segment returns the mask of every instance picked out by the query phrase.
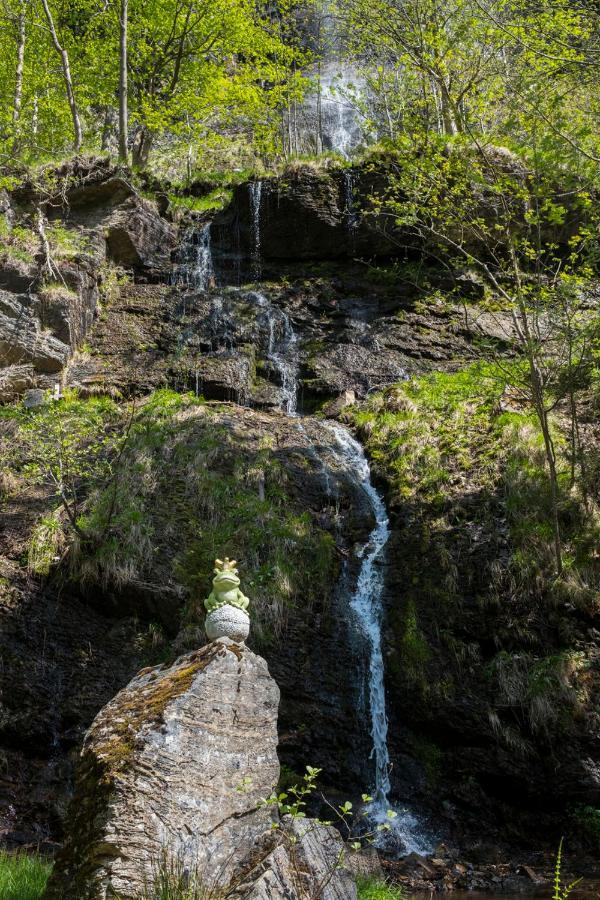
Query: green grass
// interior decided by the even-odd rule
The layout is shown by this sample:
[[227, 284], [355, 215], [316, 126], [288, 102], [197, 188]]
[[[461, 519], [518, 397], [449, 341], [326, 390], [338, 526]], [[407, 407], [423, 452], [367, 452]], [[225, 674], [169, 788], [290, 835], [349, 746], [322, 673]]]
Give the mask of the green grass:
[[[118, 584], [123, 590], [130, 581], [151, 579], [183, 586], [189, 599], [189, 614], [193, 620], [198, 601], [208, 595], [214, 558], [226, 555], [240, 559], [243, 571], [243, 586], [252, 600], [255, 636], [266, 642], [283, 632], [289, 611], [297, 602], [309, 607], [319, 599], [337, 575], [332, 535], [318, 527], [300, 502], [290, 499], [286, 473], [267, 434], [259, 438], [251, 430], [238, 433], [219, 419], [219, 413], [194, 398], [163, 391], [154, 395], [137, 415], [131, 444], [119, 483], [115, 514], [108, 537], [97, 548], [82, 547], [74, 560], [80, 576], [89, 581]], [[101, 532], [114, 496], [110, 487], [94, 494], [80, 522], [87, 532]], [[264, 483], [264, 497], [257, 488], [260, 482]]]
[[52, 868], [52, 864], [41, 856], [22, 853], [11, 854], [0, 850], [0, 899], [5, 900], [36, 900], [41, 897]]
[[[264, 646], [282, 635], [293, 608], [322, 605], [340, 570], [333, 536], [314, 519], [299, 497], [293, 497], [293, 484], [268, 429], [258, 434], [254, 425], [240, 429], [226, 412], [195, 397], [165, 390], [151, 395], [135, 413], [130, 436], [116, 479], [112, 477], [123, 429], [127, 427], [131, 408], [106, 398], [81, 398], [69, 392], [62, 401], [29, 412], [20, 403], [0, 408], [0, 421], [4, 432], [0, 441], [0, 472], [17, 493], [26, 490], [33, 481], [53, 490], [48, 507], [32, 530], [27, 556], [30, 572], [47, 576], [59, 557], [64, 557], [75, 580], [125, 590], [134, 582], [175, 585], [182, 598], [183, 624], [196, 623], [203, 599], [209, 594], [214, 558], [226, 555], [240, 559], [244, 589], [252, 600], [254, 637]], [[62, 462], [56, 456], [57, 445], [76, 481], [77, 536], [62, 513], [47, 469]]]
[[386, 881], [370, 877], [359, 877], [357, 880], [358, 900], [404, 900], [405, 896], [402, 887], [392, 885]]
[[169, 197], [171, 205], [175, 208], [184, 209], [194, 212], [214, 212], [222, 209], [229, 204], [233, 196], [232, 189], [225, 187], [219, 187], [202, 197], [188, 196], [180, 196], [173, 194]]
[[[598, 609], [600, 574], [597, 552], [600, 520], [594, 501], [585, 497], [580, 481], [570, 486], [568, 448], [558, 413], [552, 423], [561, 494], [559, 508], [564, 564], [562, 577], [555, 576], [550, 486], [542, 437], [535, 417], [512, 400], [505, 363], [501, 369], [479, 363], [454, 373], [432, 373], [390, 387], [347, 413], [365, 441], [377, 474], [387, 482], [389, 503], [408, 524], [402, 531], [404, 589], [399, 603], [390, 610], [390, 623], [399, 651], [389, 662], [390, 673], [401, 691], [414, 690], [430, 700], [443, 700], [458, 690], [465, 673], [479, 671], [490, 687], [490, 728], [506, 744], [529, 753], [532, 736], [564, 735], [591, 700], [587, 659], [573, 646], [573, 627], [563, 609], [576, 607], [588, 614]], [[520, 736], [506, 719], [505, 708], [519, 709]], [[558, 637], [550, 644], [541, 626], [543, 621]], [[485, 663], [481, 645], [466, 636], [470, 628], [485, 644]], [[443, 675], [436, 662], [442, 657], [449, 660]]]

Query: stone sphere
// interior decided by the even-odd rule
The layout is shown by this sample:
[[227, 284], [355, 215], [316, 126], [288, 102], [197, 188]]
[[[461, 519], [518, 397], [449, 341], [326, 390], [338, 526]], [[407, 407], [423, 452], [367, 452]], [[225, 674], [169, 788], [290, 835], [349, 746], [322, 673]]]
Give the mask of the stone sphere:
[[232, 605], [226, 604], [209, 613], [205, 620], [205, 629], [207, 637], [211, 641], [221, 638], [227, 638], [240, 643], [245, 641], [248, 636], [250, 628], [250, 618], [246, 612]]

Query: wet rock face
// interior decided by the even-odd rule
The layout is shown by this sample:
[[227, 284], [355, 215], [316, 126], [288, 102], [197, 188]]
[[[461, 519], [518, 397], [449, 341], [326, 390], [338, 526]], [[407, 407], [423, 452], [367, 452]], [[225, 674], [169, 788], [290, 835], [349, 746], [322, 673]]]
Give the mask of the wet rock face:
[[286, 288], [257, 290], [218, 288], [208, 292], [163, 285], [127, 285], [95, 325], [90, 340], [94, 347], [93, 357], [80, 357], [69, 367], [68, 382], [79, 389], [118, 392], [125, 396], [140, 395], [162, 385], [196, 393], [210, 400], [232, 401], [266, 410], [285, 408], [285, 396], [294, 393], [297, 410], [309, 412], [352, 391], [357, 400], [410, 374], [453, 365], [456, 359], [469, 355], [471, 342], [482, 334], [499, 345], [505, 344], [507, 330], [499, 334], [497, 322], [487, 321], [474, 306], [435, 306], [416, 311], [410, 291], [400, 287], [393, 291], [369, 287], [362, 273], [348, 272], [346, 266], [327, 282], [319, 278]]
[[169, 665], [143, 671], [97, 715], [84, 741], [68, 839], [57, 860], [46, 898], [101, 900], [115, 893], [124, 898], [134, 897], [153, 878], [153, 868], [164, 853], [180, 861], [187, 869], [207, 874], [207, 881], [227, 881], [233, 868], [257, 845], [270, 826], [270, 810], [256, 807], [261, 797], [270, 795], [280, 775], [277, 754], [277, 715], [279, 691], [263, 660], [241, 645], [217, 641]]
[[248, 259], [258, 252], [266, 259], [322, 260], [352, 257], [358, 254], [385, 256], [394, 255], [398, 249], [397, 241], [390, 239], [374, 220], [356, 215], [360, 196], [366, 197], [375, 187], [372, 176], [366, 172], [335, 168], [319, 171], [307, 165], [298, 167], [279, 178], [270, 178], [254, 183], [240, 185], [235, 191], [231, 206], [215, 217], [212, 231], [215, 254], [225, 267], [231, 267], [235, 254]]

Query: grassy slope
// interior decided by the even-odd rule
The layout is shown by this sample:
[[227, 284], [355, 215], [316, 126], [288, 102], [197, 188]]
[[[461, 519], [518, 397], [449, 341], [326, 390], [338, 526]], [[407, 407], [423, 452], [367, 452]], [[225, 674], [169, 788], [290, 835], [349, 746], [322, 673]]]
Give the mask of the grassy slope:
[[[206, 405], [192, 397], [161, 390], [149, 398], [136, 412], [128, 441], [115, 481], [105, 457], [116, 458], [120, 437], [128, 427], [129, 412], [106, 398], [81, 400], [71, 394], [59, 405], [29, 413], [19, 406], [0, 409], [6, 428], [6, 441], [0, 441], [0, 462], [8, 492], [27, 492], [32, 477], [44, 477], [44, 457], [55, 452], [46, 435], [50, 418], [64, 417], [65, 430], [76, 445], [68, 450], [79, 488], [78, 524], [87, 539], [70, 534], [56, 498], [49, 497], [47, 513], [32, 531], [28, 555], [30, 571], [46, 576], [54, 561], [71, 542], [70, 575], [76, 581], [120, 595], [136, 590], [151, 598], [156, 589], [156, 610], [149, 615], [173, 627], [185, 598], [184, 621], [198, 622], [198, 601], [209, 595], [214, 557], [224, 555], [244, 559], [244, 587], [253, 599], [254, 635], [264, 642], [281, 632], [290, 609], [300, 602], [307, 608], [324, 597], [338, 574], [333, 535], [317, 525], [303, 501], [293, 496], [285, 466], [279, 461], [275, 437], [263, 422]], [[42, 463], [31, 467], [32, 452]]]
[[[600, 532], [597, 506], [570, 484], [565, 444], [557, 427], [562, 489], [560, 514], [566, 569], [561, 579], [554, 577], [548, 489], [541, 436], [532, 418], [512, 405], [500, 373], [476, 366], [453, 374], [432, 374], [388, 389], [351, 414], [369, 449], [375, 470], [387, 483], [389, 501], [400, 531], [401, 590], [390, 616], [394, 652], [389, 665], [396, 703], [418, 696], [416, 716], [430, 733], [443, 711], [473, 704], [476, 728], [521, 764], [536, 767], [535, 755], [560, 752], [592, 717], [598, 701], [593, 669], [595, 649], [587, 631], [600, 608], [600, 566], [595, 550]], [[428, 749], [432, 769], [443, 770], [443, 754], [434, 743]]]

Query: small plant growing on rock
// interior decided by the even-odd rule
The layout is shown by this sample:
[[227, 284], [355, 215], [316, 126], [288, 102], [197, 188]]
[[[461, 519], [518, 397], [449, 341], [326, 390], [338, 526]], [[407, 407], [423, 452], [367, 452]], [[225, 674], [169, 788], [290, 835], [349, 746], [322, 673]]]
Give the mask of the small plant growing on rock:
[[164, 851], [153, 867], [153, 872], [151, 882], [136, 899], [139, 900], [222, 900], [226, 895], [226, 891], [214, 885], [208, 883], [198, 868], [190, 869], [179, 856], [172, 856]]
[[[373, 800], [372, 796], [362, 793], [363, 808], [356, 812], [352, 802], [346, 800], [343, 804], [333, 805], [321, 794], [322, 801], [332, 812], [332, 819], [311, 819], [315, 826], [336, 826], [350, 843], [351, 850], [361, 850], [365, 845], [373, 843], [379, 833], [390, 830], [392, 820], [398, 815], [392, 810], [387, 811], [388, 822], [380, 823], [373, 828], [368, 826], [368, 809]], [[291, 786], [285, 791], [272, 794], [267, 798], [260, 801], [260, 805], [275, 807], [282, 817], [288, 816], [294, 819], [306, 818], [306, 808], [308, 799], [316, 790], [316, 782], [322, 770], [308, 765], [301, 781]], [[273, 829], [280, 829], [280, 823], [274, 822]]]

